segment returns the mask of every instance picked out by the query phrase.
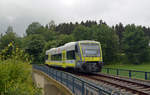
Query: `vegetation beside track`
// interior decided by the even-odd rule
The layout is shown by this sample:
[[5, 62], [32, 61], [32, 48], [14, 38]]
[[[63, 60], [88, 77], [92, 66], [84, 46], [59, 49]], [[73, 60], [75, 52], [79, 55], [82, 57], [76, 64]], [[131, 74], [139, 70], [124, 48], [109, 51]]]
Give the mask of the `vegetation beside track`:
[[[16, 48], [11, 44], [9, 44], [0, 54], [0, 95], [41, 95], [41, 90], [34, 85], [32, 79], [32, 67], [29, 63], [29, 59], [28, 61], [27, 56], [23, 51]], [[9, 54], [8, 56], [8, 52], [9, 50]]]

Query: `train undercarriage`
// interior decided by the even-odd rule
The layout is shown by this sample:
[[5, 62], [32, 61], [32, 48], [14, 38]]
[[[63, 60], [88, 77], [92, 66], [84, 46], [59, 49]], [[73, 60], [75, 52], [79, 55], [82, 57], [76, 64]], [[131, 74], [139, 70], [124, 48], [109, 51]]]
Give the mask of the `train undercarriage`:
[[83, 72], [91, 73], [89, 72], [101, 72], [102, 67], [102, 63], [100, 62], [84, 62], [79, 64], [75, 67], [80, 71]]

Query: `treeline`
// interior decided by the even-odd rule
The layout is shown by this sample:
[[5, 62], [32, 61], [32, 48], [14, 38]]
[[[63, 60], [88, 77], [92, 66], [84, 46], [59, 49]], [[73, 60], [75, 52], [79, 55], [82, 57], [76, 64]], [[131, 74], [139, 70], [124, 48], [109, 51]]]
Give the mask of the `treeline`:
[[30, 24], [26, 30], [26, 34], [22, 37], [17, 36], [14, 32], [12, 27], [8, 27], [8, 28], [5, 34], [1, 34], [0, 39], [0, 51], [7, 46], [10, 42], [14, 43], [16, 47], [21, 48], [27, 53], [29, 54], [32, 61], [32, 63], [44, 63], [45, 51], [51, 48], [56, 47], [63, 45], [68, 42], [74, 41], [85, 40], [93, 40], [98, 41], [101, 43], [103, 52], [103, 58], [105, 63], [108, 64], [114, 62], [119, 62], [135, 64], [140, 64], [144, 62], [149, 62], [150, 52], [149, 44], [150, 34], [150, 28], [148, 27], [133, 25], [135, 24], [124, 25], [121, 23], [111, 26], [107, 25], [104, 21], [100, 20], [99, 22], [87, 20], [87, 21], [83, 22], [83, 21], [79, 23], [80, 22], [71, 23], [73, 22], [67, 23], [63, 23], [56, 25], [53, 20], [49, 23], [45, 25], [41, 25], [41, 24], [37, 22], [32, 22], [34, 23]]

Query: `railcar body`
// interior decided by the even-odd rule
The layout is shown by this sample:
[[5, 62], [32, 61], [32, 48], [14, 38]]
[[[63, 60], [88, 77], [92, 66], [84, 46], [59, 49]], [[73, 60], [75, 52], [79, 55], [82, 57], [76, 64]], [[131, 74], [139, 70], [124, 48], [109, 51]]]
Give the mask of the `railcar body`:
[[83, 72], [100, 72], [102, 67], [103, 60], [102, 59], [102, 51], [100, 43], [96, 41], [90, 41], [86, 40], [88, 41], [83, 41], [71, 42], [67, 43], [63, 46], [61, 46], [57, 48], [53, 48], [49, 50], [46, 51], [46, 54], [47, 58], [45, 64], [47, 64], [51, 66], [58, 67], [67, 68], [71, 68], [82, 71]]

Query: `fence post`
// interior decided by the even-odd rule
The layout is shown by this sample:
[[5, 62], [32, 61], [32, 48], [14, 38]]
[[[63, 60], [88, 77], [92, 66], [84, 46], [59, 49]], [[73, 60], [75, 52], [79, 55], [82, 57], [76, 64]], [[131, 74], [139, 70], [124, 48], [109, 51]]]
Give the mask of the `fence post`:
[[107, 68], [107, 74], [109, 74], [109, 68]]
[[145, 72], [145, 80], [147, 80], [147, 72]]
[[102, 95], [102, 91], [103, 90], [99, 89], [99, 95]]
[[72, 89], [74, 94], [75, 90], [74, 92], [74, 85], [75, 87], [74, 82], [74, 77], [72, 77]]
[[[85, 91], [86, 95], [89, 95], [89, 92], [87, 88], [86, 89], [86, 93]], [[100, 93], [99, 95], [101, 95]]]
[[117, 77], [119, 74], [119, 69], [115, 69], [117, 70]]
[[131, 70], [129, 70], [129, 77], [130, 79], [132, 75], [131, 74]]
[[57, 70], [56, 72], [56, 81], [57, 79]]
[[53, 68], [53, 78], [55, 79], [55, 73], [54, 72], [55, 72]]
[[53, 78], [53, 70], [51, 68], [51, 74]]
[[47, 71], [48, 69], [48, 75], [50, 75], [50, 69], [48, 67]]
[[82, 95], [84, 95], [84, 82], [82, 80]]
[[51, 69], [49, 69], [49, 74], [51, 77]]
[[62, 84], [62, 71], [60, 74], [61, 82]]
[[68, 88], [68, 74], [66, 72], [66, 82]]
[[52, 75], [51, 68], [50, 70], [49, 68], [49, 72], [52, 77]]

